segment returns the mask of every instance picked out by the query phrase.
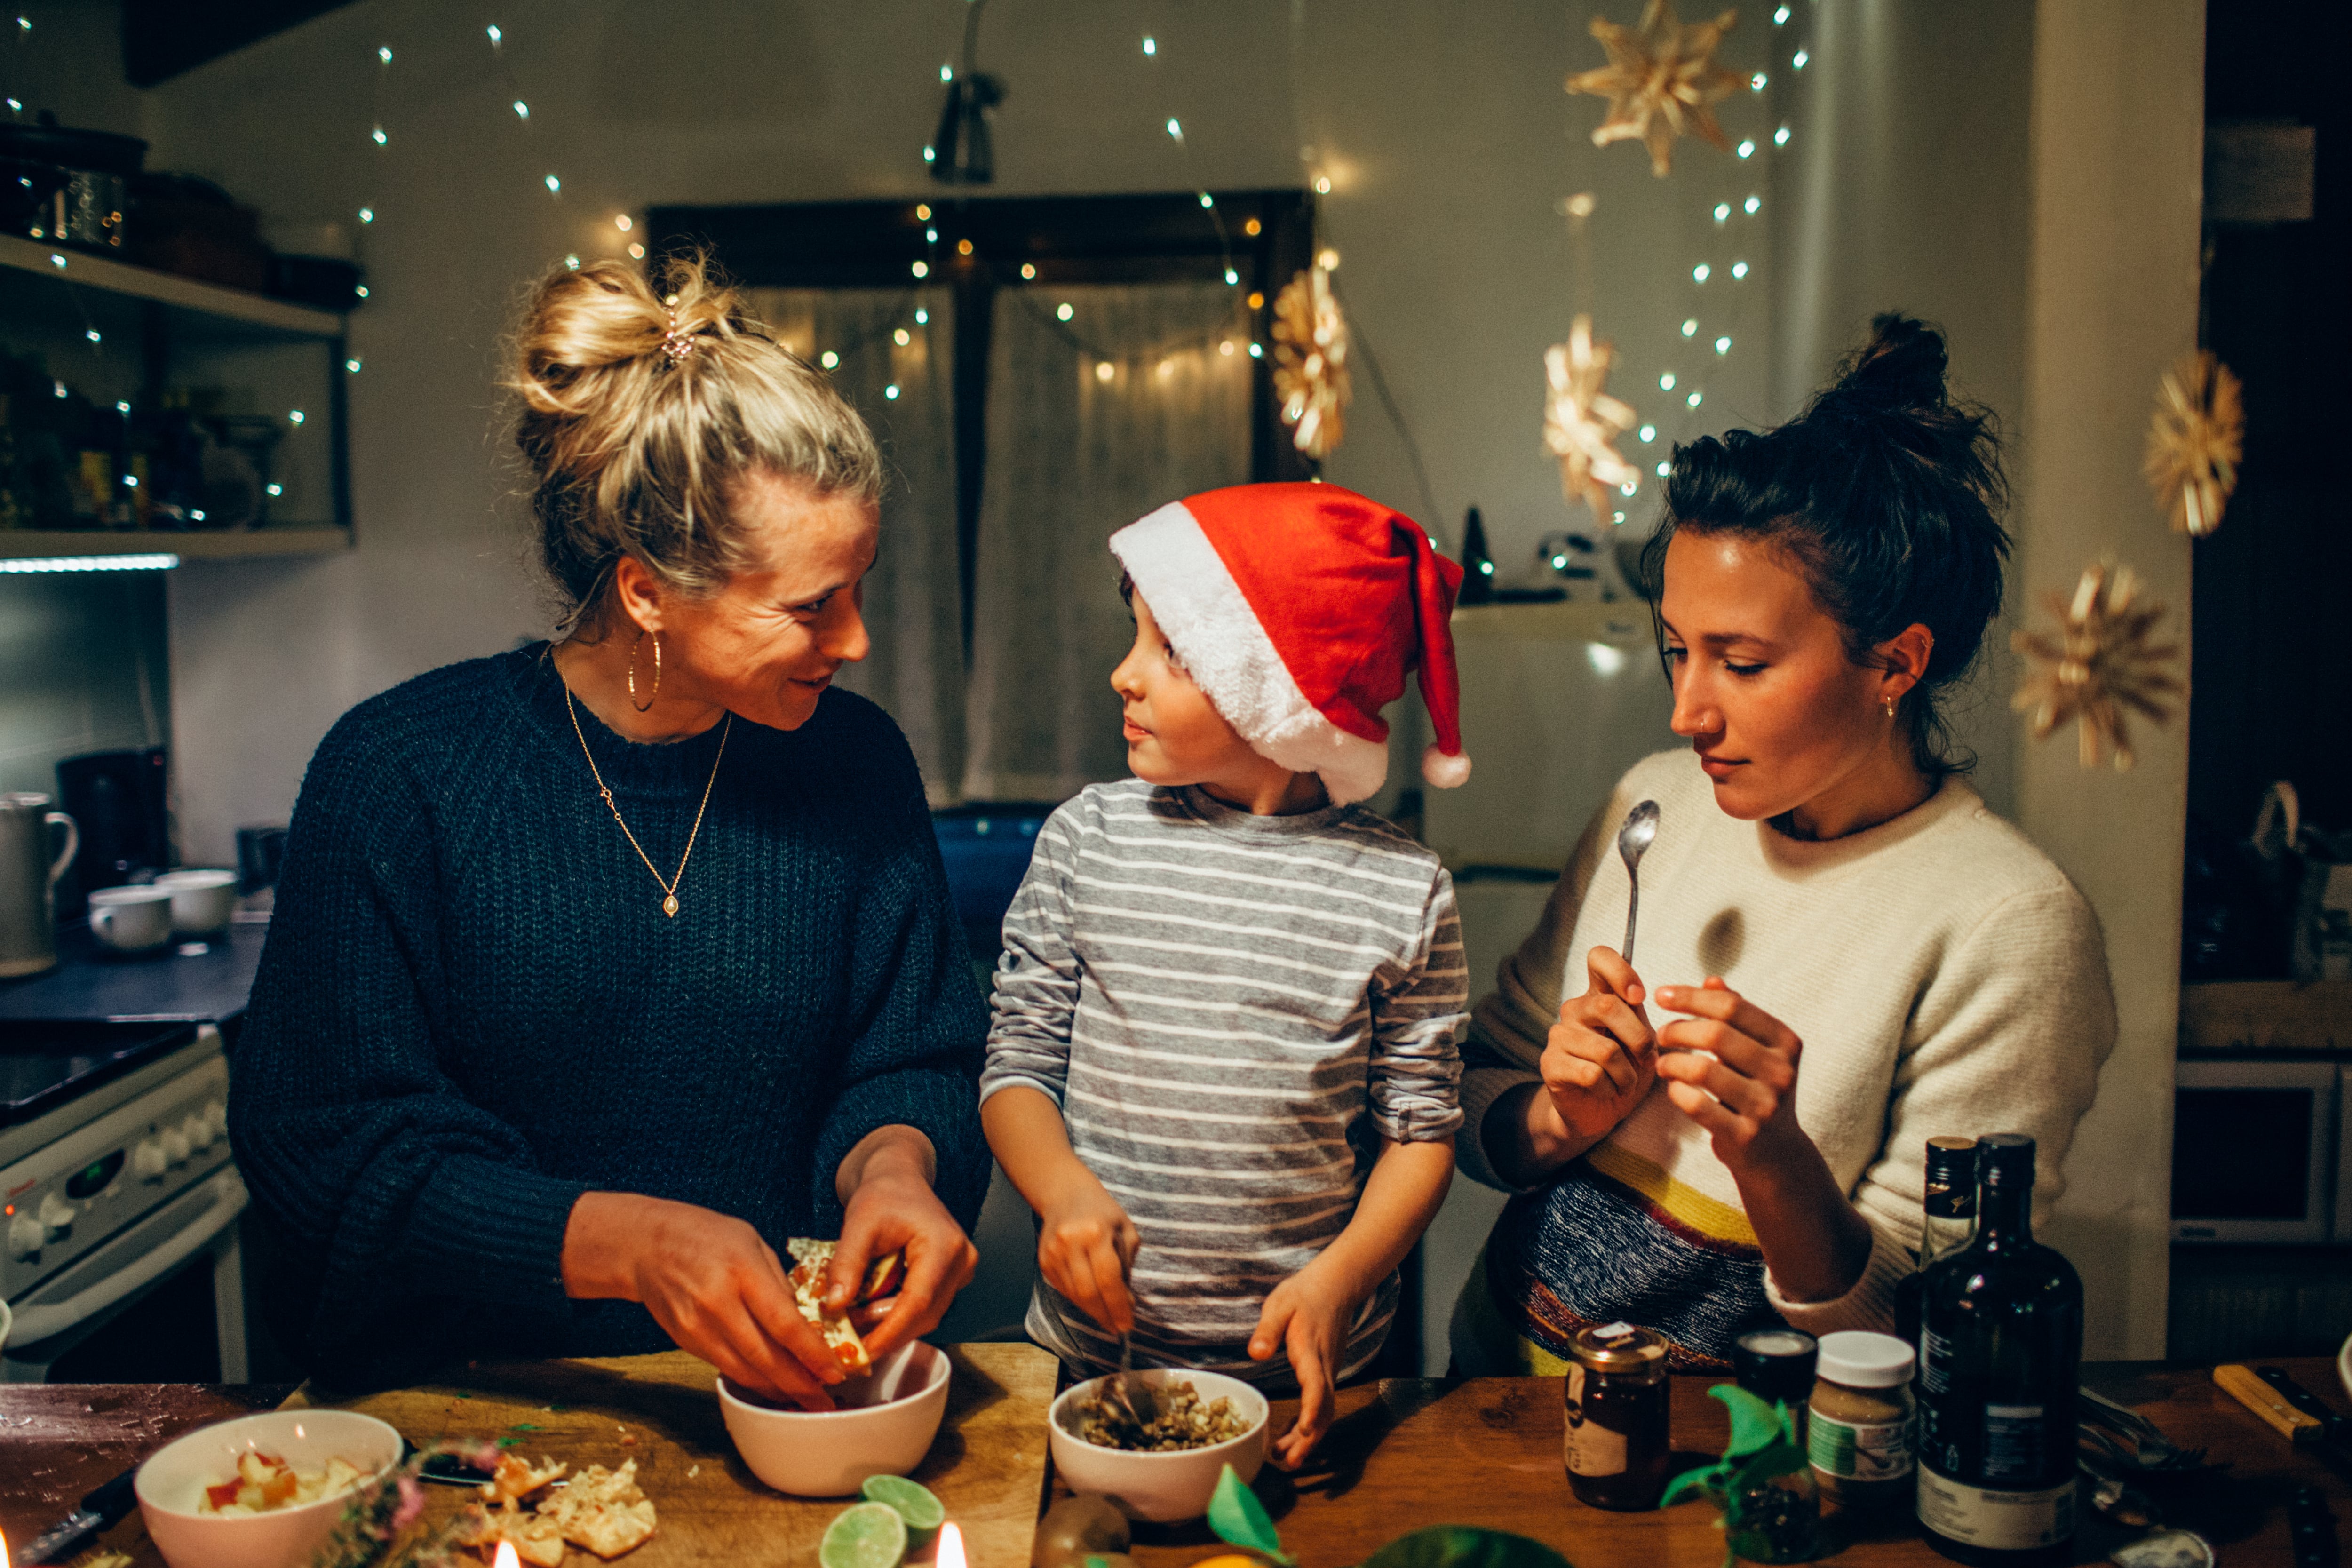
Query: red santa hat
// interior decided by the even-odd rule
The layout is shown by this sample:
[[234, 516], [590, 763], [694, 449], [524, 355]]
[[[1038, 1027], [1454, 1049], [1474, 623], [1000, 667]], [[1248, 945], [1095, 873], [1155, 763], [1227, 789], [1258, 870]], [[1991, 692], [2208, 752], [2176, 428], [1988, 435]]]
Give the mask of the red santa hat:
[[1164, 507], [1115, 533], [1108, 543], [1177, 655], [1223, 718], [1260, 753], [1293, 771], [1318, 773], [1335, 805], [1375, 795], [1386, 776], [1388, 728], [1381, 710], [1403, 693], [1406, 673], [1414, 670], [1437, 737], [1423, 756], [1423, 776], [1437, 788], [1455, 787], [1471, 773], [1459, 736], [1458, 682], [1449, 622], [1463, 575], [1459, 566], [1436, 552], [1423, 529], [1402, 514], [1334, 484], [1310, 482], [1249, 485], [1211, 491]]

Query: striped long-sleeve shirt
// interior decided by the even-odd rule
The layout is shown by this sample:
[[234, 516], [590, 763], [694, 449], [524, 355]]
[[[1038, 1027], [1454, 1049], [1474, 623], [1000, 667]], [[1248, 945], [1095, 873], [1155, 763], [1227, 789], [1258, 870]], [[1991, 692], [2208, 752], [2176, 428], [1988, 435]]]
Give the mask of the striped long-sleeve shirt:
[[[1138, 1360], [1203, 1368], [1277, 1385], [1290, 1377], [1286, 1362], [1251, 1363], [1245, 1350], [1267, 1293], [1318, 1254], [1349, 1223], [1381, 1142], [1449, 1140], [1461, 1121], [1456, 1098], [1468, 982], [1450, 879], [1433, 853], [1360, 806], [1265, 817], [1231, 809], [1194, 788], [1159, 788], [1133, 780], [1090, 787], [1050, 816], [1005, 921], [982, 1098], [1019, 1084], [1041, 1090], [1060, 1105], [1075, 1152], [1128, 1212], [1142, 1237], [1133, 1271]], [[1118, 1342], [1042, 1280], [1030, 1306], [1028, 1331], [1076, 1369], [1099, 1372], [1117, 1365]], [[1365, 1365], [1384, 1340], [1399, 1291], [1393, 1274], [1365, 1304], [1349, 1331], [1340, 1374]]]

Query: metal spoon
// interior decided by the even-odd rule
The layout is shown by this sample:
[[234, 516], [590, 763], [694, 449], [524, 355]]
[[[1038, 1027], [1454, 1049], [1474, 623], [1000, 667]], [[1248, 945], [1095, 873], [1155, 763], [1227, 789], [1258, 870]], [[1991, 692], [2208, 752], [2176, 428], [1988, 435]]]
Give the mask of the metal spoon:
[[1628, 918], [1621, 954], [1629, 967], [1633, 964], [1638, 898], [1638, 863], [1657, 835], [1661, 810], [1654, 800], [1645, 800], [1633, 807], [1617, 835], [1617, 847], [1629, 876]]
[[1122, 1334], [1119, 1373], [1106, 1380], [1101, 1397], [1103, 1405], [1115, 1407], [1114, 1413], [1133, 1431], [1139, 1442], [1158, 1411], [1149, 1386], [1133, 1372], [1131, 1334]]

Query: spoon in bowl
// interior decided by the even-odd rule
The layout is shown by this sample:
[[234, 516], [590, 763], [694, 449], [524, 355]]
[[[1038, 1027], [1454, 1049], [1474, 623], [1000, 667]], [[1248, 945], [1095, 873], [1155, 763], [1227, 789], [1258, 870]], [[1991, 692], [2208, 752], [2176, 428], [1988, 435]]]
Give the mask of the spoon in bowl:
[[1638, 898], [1638, 863], [1657, 835], [1661, 810], [1654, 800], [1645, 800], [1633, 807], [1617, 835], [1617, 847], [1629, 876], [1628, 918], [1621, 955], [1630, 968], [1633, 964]]

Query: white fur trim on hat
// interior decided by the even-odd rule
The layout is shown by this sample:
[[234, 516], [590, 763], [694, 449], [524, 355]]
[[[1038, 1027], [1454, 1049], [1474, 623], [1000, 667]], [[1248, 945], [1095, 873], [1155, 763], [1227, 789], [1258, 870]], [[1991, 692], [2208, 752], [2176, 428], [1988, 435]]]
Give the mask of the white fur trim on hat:
[[1114, 534], [1108, 543], [1193, 679], [1223, 717], [1258, 753], [1294, 772], [1317, 773], [1334, 804], [1348, 804], [1377, 794], [1386, 775], [1387, 747], [1339, 729], [1311, 704], [1300, 689], [1218, 552], [1188, 509], [1180, 502], [1169, 504]]

